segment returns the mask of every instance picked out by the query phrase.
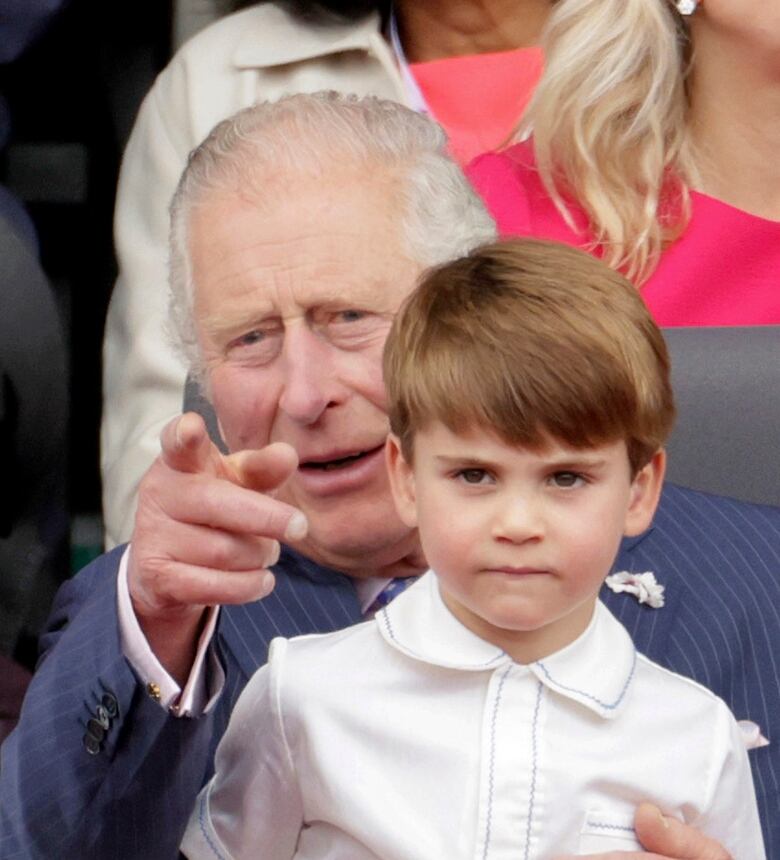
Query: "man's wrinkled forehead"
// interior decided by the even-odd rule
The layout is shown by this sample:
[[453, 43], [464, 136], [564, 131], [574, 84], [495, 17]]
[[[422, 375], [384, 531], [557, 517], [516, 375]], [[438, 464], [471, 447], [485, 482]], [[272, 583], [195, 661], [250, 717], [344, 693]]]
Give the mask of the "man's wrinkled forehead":
[[253, 317], [270, 314], [287, 301], [303, 309], [317, 305], [352, 303], [394, 313], [404, 295], [412, 289], [419, 267], [408, 258], [398, 197], [386, 181], [344, 184], [331, 177], [318, 184], [301, 182], [289, 187], [290, 194], [265, 196], [261, 207], [253, 195], [222, 192], [205, 198], [192, 212], [190, 223], [190, 243], [197, 318], [208, 326], [219, 319], [221, 325], [235, 316], [244, 317], [250, 305]]

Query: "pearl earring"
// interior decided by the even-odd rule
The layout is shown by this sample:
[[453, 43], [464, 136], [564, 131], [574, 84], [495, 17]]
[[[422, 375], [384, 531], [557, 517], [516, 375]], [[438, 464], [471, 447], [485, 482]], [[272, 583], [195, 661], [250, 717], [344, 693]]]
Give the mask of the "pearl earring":
[[698, 5], [699, 0], [676, 0], [675, 5], [679, 13], [684, 16], [690, 16], [695, 12]]

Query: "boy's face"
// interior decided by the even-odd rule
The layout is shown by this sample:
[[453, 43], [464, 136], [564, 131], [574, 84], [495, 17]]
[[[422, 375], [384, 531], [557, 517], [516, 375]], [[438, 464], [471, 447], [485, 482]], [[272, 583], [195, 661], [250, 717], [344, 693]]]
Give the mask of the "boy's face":
[[425, 558], [438, 575], [442, 597], [451, 612], [474, 633], [502, 648], [519, 663], [533, 662], [569, 644], [587, 627], [600, 586], [612, 566], [622, 536], [639, 534], [649, 526], [658, 500], [664, 471], [664, 455], [661, 451], [632, 479], [624, 440], [586, 449], [573, 449], [551, 439], [542, 450], [535, 451], [510, 445], [479, 427], [462, 434], [455, 434], [438, 422], [415, 435], [413, 464], [406, 464], [393, 437], [388, 444], [388, 463], [395, 500], [402, 519], [410, 526], [418, 526]]

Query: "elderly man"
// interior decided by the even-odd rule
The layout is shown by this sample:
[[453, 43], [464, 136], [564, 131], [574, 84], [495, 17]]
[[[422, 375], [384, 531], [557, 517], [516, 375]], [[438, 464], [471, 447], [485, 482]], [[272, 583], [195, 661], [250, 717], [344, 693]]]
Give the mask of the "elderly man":
[[[6, 857], [171, 858], [232, 707], [248, 677], [263, 661], [273, 636], [335, 629], [358, 621], [402, 579], [423, 569], [415, 535], [398, 520], [391, 503], [383, 463], [386, 420], [380, 358], [389, 323], [423, 267], [459, 255], [493, 235], [493, 225], [444, 150], [443, 136], [430, 122], [392, 103], [322, 95], [295, 97], [249, 109], [219, 126], [192, 157], [172, 206], [172, 313], [183, 347], [212, 402], [231, 455], [220, 455], [198, 417], [188, 414], [165, 428], [161, 455], [142, 483], [133, 541], [94, 563], [62, 590], [43, 644], [45, 654], [28, 696], [20, 725], [3, 749], [1, 856]], [[765, 647], [753, 621], [760, 618], [771, 643], [779, 627], [770, 602], [780, 600], [780, 586], [766, 573], [745, 564], [744, 555], [759, 533], [780, 540], [780, 518], [770, 510], [728, 503], [671, 487], [652, 530], [625, 546], [618, 563], [630, 571], [654, 569], [668, 591], [669, 610], [649, 610], [625, 595], [606, 595], [641, 647], [660, 662], [708, 682], [743, 716], [767, 726], [774, 699], [771, 673], [759, 684], [755, 652]], [[725, 859], [722, 849], [686, 826], [664, 819], [654, 807], [640, 807], [636, 832], [653, 857]], [[777, 807], [777, 758], [762, 757], [757, 784], [763, 811]], [[725, 632], [694, 642], [702, 614], [711, 613]], [[729, 580], [729, 600], [710, 600], [715, 569]], [[754, 608], [751, 593], [760, 586], [765, 596]], [[674, 529], [685, 520], [682, 548]], [[778, 826], [765, 816], [770, 838]]]

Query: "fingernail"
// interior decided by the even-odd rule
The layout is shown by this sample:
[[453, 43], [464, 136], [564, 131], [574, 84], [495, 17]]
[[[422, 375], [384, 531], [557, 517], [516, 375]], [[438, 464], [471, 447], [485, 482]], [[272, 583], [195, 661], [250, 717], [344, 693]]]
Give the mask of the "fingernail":
[[660, 820], [664, 828], [668, 830], [670, 826], [668, 818], [658, 809], [657, 813]]
[[285, 532], [285, 538], [289, 540], [294, 540], [302, 538], [306, 535], [308, 528], [308, 523], [305, 515], [301, 512], [295, 512], [288, 522]]
[[269, 568], [275, 565], [279, 561], [281, 549], [279, 542], [275, 542], [272, 554], [266, 562], [264, 566]]
[[262, 578], [260, 584], [260, 588], [255, 600], [260, 600], [268, 596], [271, 592], [275, 584], [275, 579], [272, 573], [265, 573]]

